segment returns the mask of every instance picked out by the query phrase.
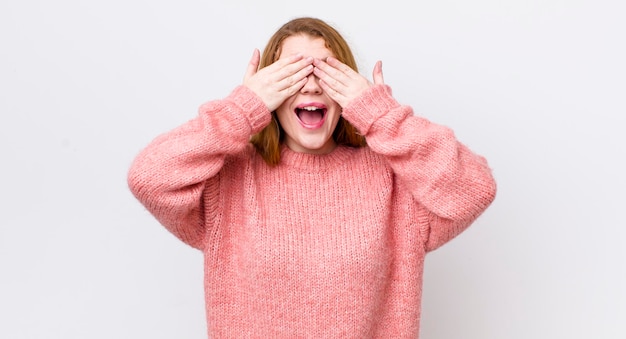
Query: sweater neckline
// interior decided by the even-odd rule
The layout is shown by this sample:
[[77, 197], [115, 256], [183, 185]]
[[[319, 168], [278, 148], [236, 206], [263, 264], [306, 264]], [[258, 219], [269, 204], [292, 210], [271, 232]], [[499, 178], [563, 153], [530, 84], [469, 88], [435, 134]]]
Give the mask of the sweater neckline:
[[347, 158], [351, 156], [356, 149], [345, 146], [338, 145], [334, 150], [326, 154], [313, 154], [293, 151], [287, 145], [282, 145], [281, 152], [281, 164], [292, 168], [296, 168], [308, 172], [317, 172], [337, 166], [345, 162]]

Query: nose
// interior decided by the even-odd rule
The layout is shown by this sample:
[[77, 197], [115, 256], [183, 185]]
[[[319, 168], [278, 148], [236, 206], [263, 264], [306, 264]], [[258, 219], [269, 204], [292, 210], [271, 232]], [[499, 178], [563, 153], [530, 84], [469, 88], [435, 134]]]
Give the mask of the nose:
[[322, 89], [319, 84], [318, 82], [319, 80], [314, 74], [310, 74], [307, 78], [308, 78], [306, 83], [302, 88], [300, 91], [303, 94], [320, 94], [322, 93]]

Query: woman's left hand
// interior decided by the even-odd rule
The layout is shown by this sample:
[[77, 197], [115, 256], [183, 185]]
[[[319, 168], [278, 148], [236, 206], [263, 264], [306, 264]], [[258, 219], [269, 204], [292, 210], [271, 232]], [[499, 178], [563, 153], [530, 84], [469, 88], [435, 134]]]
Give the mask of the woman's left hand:
[[381, 61], [377, 61], [373, 70], [373, 83], [357, 72], [345, 64], [341, 63], [338, 59], [329, 56], [326, 61], [318, 59], [314, 59], [314, 74], [320, 80], [319, 84], [326, 93], [343, 108], [350, 102], [372, 86], [380, 84], [384, 84]]

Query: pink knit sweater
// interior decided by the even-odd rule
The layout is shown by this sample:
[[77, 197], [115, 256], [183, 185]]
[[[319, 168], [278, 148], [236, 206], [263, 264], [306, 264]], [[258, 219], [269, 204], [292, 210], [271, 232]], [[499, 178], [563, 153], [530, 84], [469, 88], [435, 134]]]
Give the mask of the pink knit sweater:
[[490, 204], [495, 197], [496, 185], [486, 161], [458, 142], [451, 130], [414, 115], [410, 107], [398, 104], [387, 85], [377, 85], [346, 107], [342, 115], [367, 137], [368, 147], [360, 148], [339, 147], [327, 155], [302, 154], [283, 148], [280, 165], [270, 168], [249, 144], [249, 138], [270, 122], [270, 113], [259, 98], [245, 87], [238, 87], [225, 99], [212, 101], [201, 106], [198, 117], [171, 131], [159, 136], [138, 155], [129, 171], [129, 186], [135, 196], [176, 237], [203, 252], [205, 259], [205, 292], [208, 333], [211, 338], [418, 338], [419, 329], [422, 277], [425, 255], [453, 238], [469, 226]]

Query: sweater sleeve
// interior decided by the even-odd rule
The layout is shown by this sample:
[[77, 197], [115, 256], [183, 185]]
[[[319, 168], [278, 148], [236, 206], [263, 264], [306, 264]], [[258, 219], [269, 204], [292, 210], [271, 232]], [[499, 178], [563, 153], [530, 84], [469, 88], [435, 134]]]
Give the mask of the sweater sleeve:
[[244, 86], [238, 86], [225, 99], [208, 102], [200, 107], [197, 117], [174, 129], [157, 137], [138, 154], [130, 166], [127, 178], [129, 187], [134, 196], [152, 213], [159, 222], [178, 238], [193, 247], [201, 249], [206, 227], [202, 202], [204, 188], [207, 180], [217, 175], [224, 163], [226, 156], [244, 151], [248, 145], [250, 136], [259, 131], [270, 122], [271, 115], [265, 105], [254, 93]]
[[433, 123], [422, 117], [416, 116], [409, 106], [400, 105], [391, 95], [391, 89], [386, 85], [376, 85], [348, 105], [343, 112], [343, 116], [355, 126], [365, 137], [370, 148], [387, 159], [401, 185], [407, 187], [416, 202], [427, 209], [421, 219], [429, 221], [421, 224], [424, 229], [420, 230], [420, 234], [425, 234], [424, 244], [426, 251], [431, 251], [439, 247], [456, 236], [469, 226], [491, 203], [495, 199], [496, 184], [485, 158], [472, 152], [469, 148], [458, 141], [450, 128]]

